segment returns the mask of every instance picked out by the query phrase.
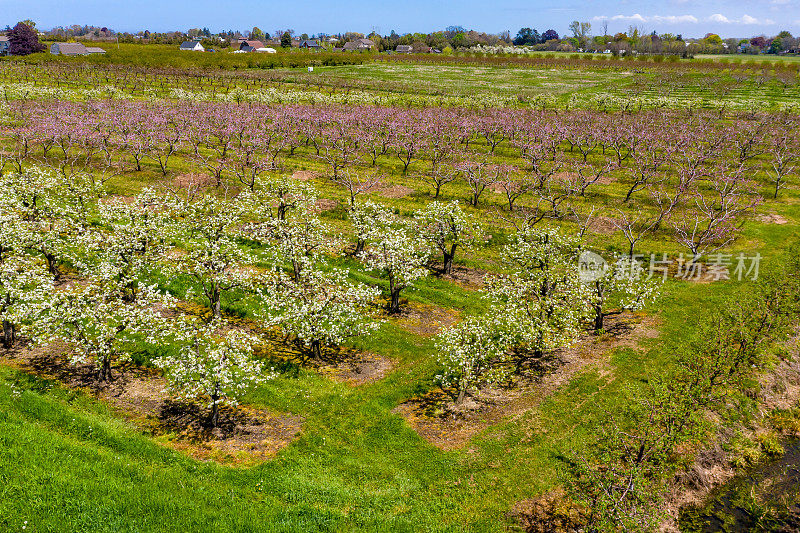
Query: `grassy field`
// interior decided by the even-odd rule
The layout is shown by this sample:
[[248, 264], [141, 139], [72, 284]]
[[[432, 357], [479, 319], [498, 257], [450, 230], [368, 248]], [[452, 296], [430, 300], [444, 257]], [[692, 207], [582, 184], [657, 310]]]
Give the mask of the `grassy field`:
[[[8, 60], [0, 62], [0, 78], [10, 89], [22, 82], [35, 85], [88, 90], [112, 88], [120, 93], [137, 97], [172, 96], [174, 91], [188, 91], [192, 95], [216, 98], [236, 90], [244, 91], [242, 98], [259, 98], [278, 103], [297, 102], [317, 103], [329, 100], [346, 104], [373, 103], [385, 105], [496, 107], [577, 107], [592, 108], [627, 105], [649, 108], [701, 107], [720, 109], [771, 109], [795, 105], [799, 98], [797, 62], [788, 57], [740, 56], [657, 62], [645, 57], [628, 60], [589, 55], [534, 54], [532, 59], [484, 60], [467, 56], [428, 58], [416, 64], [403, 58], [364, 54], [284, 52], [273, 56], [222, 53], [190, 54], [162, 46], [123, 45], [119, 52], [111, 47], [106, 57], [60, 58], [43, 55], [27, 66]], [[108, 65], [123, 64], [133, 67], [124, 69]], [[308, 72], [306, 66], [314, 66], [314, 72]], [[274, 91], [265, 97], [264, 90]]]
[[[381, 379], [353, 386], [317, 369], [288, 362], [279, 377], [247, 395], [244, 405], [303, 420], [299, 435], [271, 459], [254, 461], [246, 452], [201, 461], [176, 449], [178, 432], [155, 434], [88, 388], [74, 388], [44, 373], [21, 367], [13, 354], [0, 352], [0, 526], [3, 531], [131, 531], [449, 531], [502, 532], [518, 527], [510, 511], [519, 503], [561, 486], [565, 470], [564, 456], [584, 450], [593, 442], [596, 426], [625, 401], [625, 392], [642, 387], [650, 377], [669, 371], [679, 349], [705, 314], [742, 288], [738, 281], [708, 283], [668, 280], [661, 298], [631, 319], [647, 330], [639, 337], [590, 336], [580, 343], [587, 364], [547, 391], [533, 389], [522, 394], [518, 408], [485, 422], [459, 446], [447, 447], [423, 437], [398, 411], [398, 406], [435, 389], [436, 353], [432, 338], [393, 316], [376, 332], [347, 346], [359, 352], [376, 354], [391, 361], [391, 370]], [[315, 92], [361, 90], [371, 94], [447, 95], [468, 100], [478, 93], [525, 100], [544, 94], [566, 104], [571, 98], [611, 93], [620, 97], [671, 93], [677, 102], [693, 98], [761, 102], [765, 108], [798, 98], [797, 79], [784, 86], [772, 76], [764, 83], [755, 72], [740, 80], [726, 70], [710, 78], [703, 72], [689, 72], [676, 77], [649, 64], [644, 68], [570, 69], [362, 62], [317, 67], [312, 75], [299, 69], [279, 69], [262, 81], [260, 60], [223, 57], [205, 53], [194, 66], [225, 70], [232, 85], [258, 83], [281, 89], [298, 87]], [[768, 200], [758, 211], [780, 216], [786, 223], [776, 224], [753, 218], [744, 223], [742, 235], [725, 252], [761, 253], [765, 270], [781, 263], [796, 236], [800, 213], [800, 189], [793, 180], [777, 201]], [[460, 317], [486, 306], [474, 286], [431, 275], [405, 294], [409, 306], [424, 316], [431, 309]], [[503, 197], [490, 191], [481, 205], [466, 209], [490, 228], [494, 241], [484, 250], [459, 256], [458, 267], [499, 272], [498, 256], [510, 227], [498, 219]], [[389, 184], [408, 187], [412, 192], [397, 198], [375, 193], [366, 195], [406, 215], [430, 202], [430, 188], [412, 173], [404, 175], [397, 159], [386, 157], [379, 162]], [[122, 45], [118, 54], [112, 45], [106, 58], [89, 61], [95, 67], [118, 61], [149, 68], [156, 57], [175, 68], [184, 66], [181, 53], [162, 46], [149, 58], [137, 60], [138, 47]], [[146, 163], [142, 172], [125, 171], [108, 182], [112, 194], [133, 195], [146, 185], [164, 182], [155, 164]], [[338, 231], [350, 231], [344, 217], [345, 193], [319, 176], [313, 181], [321, 195], [339, 206], [320, 215]], [[580, 205], [600, 204], [606, 215], [623, 203], [625, 184], [610, 182]], [[626, 250], [627, 242], [618, 232], [588, 233], [587, 246], [603, 253]], [[308, 145], [284, 161], [286, 174], [298, 170], [327, 172]], [[95, 77], [69, 79], [68, 69], [37, 81], [40, 85], [65, 86], [71, 91], [93, 85]], [[340, 257], [331, 262], [350, 270], [353, 279], [382, 286], [383, 282], [361, 269], [354, 258]], [[678, 252], [677, 245], [658, 235], [639, 244], [644, 253]], [[246, 300], [225, 303], [226, 313], [252, 319], [255, 304]], [[198, 171], [187, 152], [177, 155], [169, 177]], [[139, 86], [128, 91], [134, 99], [163, 98], [146, 96], [142, 86], [157, 89], [158, 72], [145, 74]], [[455, 182], [444, 187], [442, 199], [466, 199], [465, 184]], [[157, 281], [177, 294], [185, 294], [190, 281], [163, 277]], [[174, 72], [164, 76], [177, 86], [193, 72]], [[2, 83], [11, 84], [14, 70], [4, 61]], [[757, 179], [763, 178], [769, 162], [757, 157]], [[521, 163], [501, 147], [496, 160]], [[1, 141], [6, 149], [13, 145], [9, 134]], [[557, 221], [552, 224], [574, 229], [574, 224]], [[50, 68], [44, 60], [36, 68]]]

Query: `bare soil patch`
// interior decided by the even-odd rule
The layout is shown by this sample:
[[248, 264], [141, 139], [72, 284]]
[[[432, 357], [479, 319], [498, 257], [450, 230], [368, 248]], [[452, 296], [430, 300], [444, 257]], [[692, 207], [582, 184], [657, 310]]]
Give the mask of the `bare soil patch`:
[[359, 386], [378, 381], [387, 375], [394, 367], [394, 363], [389, 359], [376, 354], [364, 353], [360, 353], [351, 356], [333, 365], [323, 364], [316, 366], [319, 372], [337, 381], [345, 383], [352, 386]]
[[403, 185], [387, 184], [382, 184], [370, 191], [386, 198], [397, 199], [408, 196], [415, 192], [415, 189]]
[[390, 373], [394, 366], [394, 362], [390, 359], [377, 354], [367, 353], [348, 347], [322, 347], [322, 360], [311, 358], [305, 350], [284, 338], [277, 330], [263, 331], [254, 325], [245, 323], [243, 319], [238, 326], [253, 332], [266, 339], [267, 343], [256, 350], [257, 354], [288, 362], [292, 364], [312, 369], [336, 381], [342, 382], [352, 386], [364, 385], [378, 381]]
[[84, 362], [74, 365], [70, 362], [70, 347], [63, 344], [54, 344], [47, 347], [20, 347], [0, 353], [0, 363], [49, 379], [53, 379], [72, 389], [77, 389], [109, 404], [122, 416], [156, 437], [156, 441], [201, 460], [213, 460], [224, 464], [247, 466], [272, 457], [298, 435], [302, 427], [302, 418], [244, 406], [221, 408], [219, 426], [213, 430], [206, 426], [211, 410], [201, 403], [175, 400], [168, 395], [166, 381], [155, 371], [127, 363], [113, 368], [111, 383], [99, 382], [95, 366]]
[[767, 224], [774, 224], [783, 225], [789, 222], [786, 218], [778, 214], [760, 214], [755, 217], [759, 222]]
[[419, 336], [430, 337], [437, 334], [443, 328], [452, 325], [458, 320], [460, 315], [455, 311], [446, 309], [433, 305], [414, 302], [409, 302], [402, 310], [395, 320], [404, 329]]
[[311, 171], [298, 170], [293, 173], [291, 177], [296, 180], [303, 181], [309, 181], [314, 179], [320, 176], [319, 172]]
[[329, 211], [333, 210], [337, 208], [339, 204], [339, 200], [329, 199], [317, 199], [315, 206], [318, 211]]
[[[442, 278], [455, 282], [465, 288], [475, 290], [483, 288], [485, 284], [485, 278], [489, 272], [483, 270], [454, 265], [453, 266], [450, 274], [441, 274]], [[442, 272], [444, 267], [443, 263], [431, 263], [430, 268], [438, 272]]]
[[656, 317], [644, 317], [633, 314], [627, 314], [608, 320], [606, 333], [602, 335], [587, 334], [577, 343], [568, 349], [547, 354], [543, 357], [517, 361], [513, 381], [505, 386], [487, 386], [467, 397], [459, 407], [454, 402], [455, 391], [436, 389], [397, 406], [393, 411], [404, 417], [411, 427], [427, 440], [441, 449], [450, 450], [462, 447], [475, 435], [488, 427], [506, 419], [515, 418], [536, 407], [546, 398], [567, 384], [580, 372], [590, 366], [597, 368], [602, 375], [608, 375], [610, 380], [613, 371], [607, 366], [611, 350], [623, 347], [639, 348], [640, 340], [659, 336]]
[[591, 232], [603, 235], [607, 235], [614, 234], [618, 229], [615, 224], [616, 220], [610, 217], [601, 216], [597, 216], [592, 218], [586, 228]]

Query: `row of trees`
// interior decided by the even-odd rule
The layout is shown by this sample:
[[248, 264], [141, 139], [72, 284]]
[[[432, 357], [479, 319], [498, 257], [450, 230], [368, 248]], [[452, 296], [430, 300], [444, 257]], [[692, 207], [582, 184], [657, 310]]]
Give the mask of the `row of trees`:
[[674, 54], [681, 55], [703, 53], [731, 54], [736, 53], [774, 53], [797, 52], [800, 48], [800, 39], [794, 38], [789, 31], [783, 31], [774, 37], [756, 36], [750, 39], [741, 39], [731, 38], [723, 40], [718, 34], [710, 33], [701, 39], [684, 39], [681, 34], [675, 35], [670, 33], [658, 34], [654, 31], [648, 34], [635, 26], [630, 26], [627, 32], [609, 34], [607, 21], [603, 23], [603, 34], [592, 36], [592, 24], [588, 22], [573, 21], [569, 26], [570, 37], [559, 38], [558, 33], [551, 29], [540, 34], [537, 30], [529, 27], [521, 28], [513, 40], [514, 45], [531, 47], [535, 50], [555, 50], [566, 45], [565, 51], [579, 50], [597, 52], [609, 51], [615, 53], [636, 52], [650, 54]]
[[[482, 116], [457, 110], [407, 110], [199, 105], [138, 107], [56, 103], [16, 107], [16, 127], [10, 132], [13, 150], [2, 157], [20, 173], [26, 161], [45, 161], [66, 175], [85, 164], [117, 166], [126, 162], [138, 170], [149, 160], [166, 176], [177, 157], [194, 162], [217, 185], [233, 182], [252, 190], [260, 179], [281, 168], [283, 160], [299, 153], [323, 162], [328, 168], [327, 178], [344, 189], [351, 204], [382, 181], [380, 166], [393, 163], [429, 185], [436, 199], [446, 185], [459, 181], [468, 192], [470, 205], [480, 205], [488, 189], [502, 196], [508, 210], [525, 218], [531, 226], [547, 218], [571, 218], [586, 228], [594, 214], [583, 209], [584, 199], [599, 192], [602, 183], [614, 182], [625, 194], [623, 203], [613, 214], [613, 222], [628, 241], [631, 255], [640, 240], [671, 228], [673, 238], [696, 256], [710, 253], [734, 239], [741, 219], [760, 202], [759, 185], [750, 177], [757, 172], [760, 180], [769, 183], [774, 198], [797, 172], [797, 120], [792, 116], [759, 117], [759, 122], [742, 118], [734, 127], [707, 115], [698, 115], [666, 130], [665, 119], [654, 113], [611, 115], [578, 111], [565, 116], [539, 112], [488, 113]], [[525, 162], [521, 165], [508, 165], [509, 157]]]
[[[171, 346], [167, 356], [154, 359], [180, 395], [210, 399], [213, 425], [219, 417], [219, 404], [234, 402], [253, 384], [273, 376], [251, 353], [264, 340], [227, 324], [223, 309], [237, 301], [249, 301], [264, 329], [277, 327], [307, 356], [323, 360], [326, 348], [375, 330], [381, 324], [375, 317], [380, 287], [351, 282], [348, 272], [331, 264], [344, 245], [315, 213], [316, 193], [310, 185], [287, 178], [264, 180], [230, 199], [222, 189], [203, 192], [196, 182], [163, 192], [147, 189], [130, 200], [102, 196], [102, 185], [84, 174], [66, 177], [33, 167], [2, 177], [0, 240], [0, 309], [6, 347], [15, 343], [19, 326], [40, 342], [64, 341], [75, 345], [74, 362], [96, 361], [100, 381], [112, 379], [112, 361], [125, 359], [135, 345]], [[578, 278], [577, 241], [554, 232], [523, 229], [507, 249], [508, 262], [518, 267], [514, 275], [493, 279], [486, 294], [494, 303], [488, 316], [471, 319], [442, 334], [443, 384], [457, 383], [461, 397], [470, 386], [499, 379], [507, 351], [524, 345], [529, 352], [543, 353], [573, 341], [586, 322], [600, 329], [611, 308], [637, 308], [652, 295], [652, 287], [621, 276], [620, 269], [587, 285]], [[432, 252], [441, 254], [444, 271], [449, 271], [459, 250], [480, 246], [485, 240], [485, 232], [457, 203], [432, 202], [409, 219], [398, 218], [391, 210], [371, 202], [354, 205], [350, 213], [357, 242], [352, 254], [361, 261], [364, 271], [384, 281], [390, 313], [400, 312], [402, 292], [430, 273]], [[477, 353], [465, 328], [496, 324], [502, 316], [507, 327], [487, 330], [503, 352]], [[166, 310], [177, 308], [178, 298], [196, 300], [206, 309], [198, 316]], [[254, 264], [267, 264], [267, 270], [254, 268]], [[465, 365], [482, 370], [465, 371]]]

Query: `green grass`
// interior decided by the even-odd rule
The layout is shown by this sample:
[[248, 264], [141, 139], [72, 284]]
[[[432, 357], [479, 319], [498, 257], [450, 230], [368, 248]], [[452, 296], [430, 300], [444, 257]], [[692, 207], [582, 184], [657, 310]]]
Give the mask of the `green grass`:
[[[432, 340], [410, 333], [391, 318], [375, 333], [351, 343], [353, 347], [392, 359], [394, 370], [382, 380], [353, 388], [306, 369], [287, 373], [252, 392], [244, 403], [303, 417], [302, 434], [273, 459], [248, 469], [197, 461], [165, 446], [90, 396], [0, 365], [0, 531], [29, 531], [508, 531], [508, 512], [516, 502], [549, 491], [561, 482], [563, 455], [584, 450], [592, 438], [593, 427], [620, 404], [627, 389], [639, 387], [650, 377], [669, 368], [679, 347], [706, 311], [723, 304], [740, 283], [694, 284], [670, 280], [661, 299], [646, 311], [659, 319], [660, 337], [641, 341], [641, 349], [621, 348], [596, 356], [607, 363], [587, 369], [529, 411], [486, 428], [461, 449], [447, 453], [426, 442], [392, 411], [397, 405], [434, 387], [436, 355]], [[567, 95], [612, 91], [641, 91], [658, 83], [660, 73], [560, 71], [499, 67], [373, 64], [318, 68], [319, 86], [359, 82], [372, 91], [526, 94]], [[743, 236], [730, 251], [760, 252], [765, 258], [764, 270], [779, 264], [795, 234], [800, 207], [795, 186], [764, 207], [790, 219], [789, 225], [746, 223]], [[403, 294], [409, 301], [466, 313], [479, 311], [486, 305], [475, 292], [434, 276]], [[481, 206], [467, 209], [489, 225], [495, 235], [489, 247], [457, 257], [457, 263], [497, 272], [500, 247], [507, 231], [495, 218], [503, 198], [487, 192]], [[418, 192], [401, 199], [374, 198], [406, 215], [428, 203], [428, 187], [412, 175], [403, 176], [396, 160], [380, 161], [389, 181], [413, 187]], [[114, 194], [131, 194], [162, 178], [150, 162], [144, 172], [119, 175], [108, 184]], [[619, 204], [625, 190], [613, 183], [587, 199], [609, 210]], [[349, 269], [354, 280], [386, 286], [371, 273], [360, 270], [353, 259], [337, 258], [330, 265]], [[588, 244], [601, 251], [626, 249], [620, 235], [594, 235]], [[659, 237], [641, 243], [638, 251], [676, 252], [677, 246]], [[323, 169], [301, 148], [286, 168]], [[228, 311], [252, 318], [253, 301], [225, 301]], [[681, 89], [692, 95], [708, 90], [697, 83], [702, 73], [689, 74]], [[465, 186], [454, 183], [443, 188], [443, 199], [466, 198]], [[319, 180], [321, 196], [345, 201], [343, 191]], [[158, 280], [181, 296], [190, 284], [185, 278]], [[307, 75], [281, 70], [280, 84], [304, 84]], [[338, 231], [349, 231], [338, 211], [322, 215]], [[191, 162], [176, 156], [172, 176], [191, 170]], [[744, 82], [739, 90], [748, 97], [771, 98]], [[511, 158], [500, 149], [498, 158]]]

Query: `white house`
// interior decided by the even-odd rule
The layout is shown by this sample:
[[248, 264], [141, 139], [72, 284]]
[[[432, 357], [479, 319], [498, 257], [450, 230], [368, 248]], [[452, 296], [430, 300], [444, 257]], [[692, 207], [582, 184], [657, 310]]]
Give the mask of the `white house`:
[[203, 46], [201, 45], [200, 41], [186, 41], [181, 44], [179, 49], [182, 51], [197, 51], [204, 52], [205, 50]]

